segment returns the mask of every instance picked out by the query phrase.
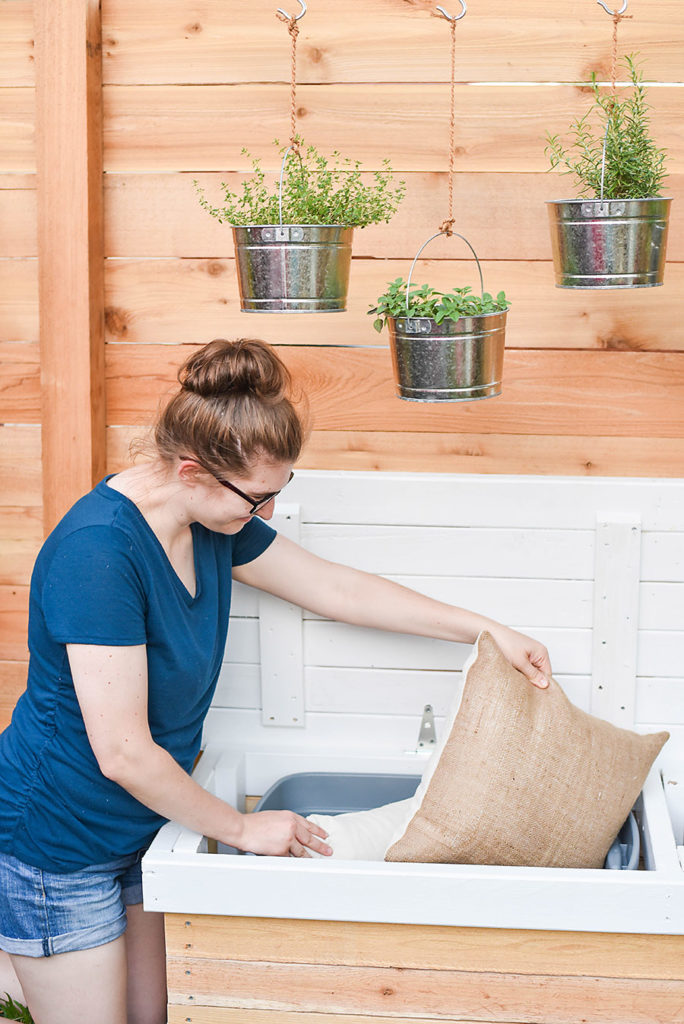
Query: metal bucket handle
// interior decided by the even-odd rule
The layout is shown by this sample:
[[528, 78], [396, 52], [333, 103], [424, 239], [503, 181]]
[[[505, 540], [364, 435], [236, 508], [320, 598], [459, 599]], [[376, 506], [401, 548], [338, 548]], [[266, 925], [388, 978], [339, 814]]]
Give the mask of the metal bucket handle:
[[302, 163], [301, 155], [298, 149], [290, 145], [287, 149], [284, 155], [281, 166], [279, 181], [278, 203], [279, 207], [279, 225], [282, 229], [283, 224], [282, 209], [282, 197], [283, 181], [286, 162], [289, 155], [294, 152]]
[[[409, 272], [406, 291], [406, 318], [410, 320], [409, 307], [409, 299], [411, 280], [415, 266], [422, 252], [431, 241], [440, 236], [446, 233], [443, 231], [438, 231], [429, 238], [423, 244], [418, 251], [414, 259]], [[474, 249], [469, 241], [463, 236], [455, 232], [450, 232], [450, 235], [457, 237], [464, 241], [471, 251], [477, 265], [479, 275], [481, 296], [484, 296], [484, 290], [483, 277], [480, 262]]]

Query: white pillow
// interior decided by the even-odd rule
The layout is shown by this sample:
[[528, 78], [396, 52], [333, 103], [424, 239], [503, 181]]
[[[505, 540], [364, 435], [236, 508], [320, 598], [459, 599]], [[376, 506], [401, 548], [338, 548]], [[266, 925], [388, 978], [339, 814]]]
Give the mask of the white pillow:
[[[315, 814], [309, 815], [307, 819], [321, 826], [328, 834], [327, 842], [333, 849], [333, 857], [341, 859], [379, 861], [383, 860], [391, 837], [397, 832], [401, 823], [403, 832], [412, 815], [408, 813], [409, 805], [413, 806], [413, 797], [368, 810], [332, 815]], [[309, 851], [312, 856], [317, 857], [325, 856], [314, 851]]]

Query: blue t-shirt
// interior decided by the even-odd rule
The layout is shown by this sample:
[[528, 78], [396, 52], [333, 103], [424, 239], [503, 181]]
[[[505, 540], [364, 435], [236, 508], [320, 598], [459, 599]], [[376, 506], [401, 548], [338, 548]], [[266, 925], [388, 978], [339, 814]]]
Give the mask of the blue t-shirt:
[[25, 862], [50, 871], [67, 872], [107, 861], [146, 847], [165, 820], [101, 773], [86, 734], [70, 671], [65, 644], [147, 645], [149, 726], [153, 737], [186, 771], [190, 771], [200, 747], [203, 722], [213, 696], [223, 656], [229, 620], [232, 567], [252, 561], [272, 543], [276, 533], [259, 518], [252, 519], [235, 535], [219, 534], [192, 523], [197, 593], [192, 597], [175, 572], [157, 538], [134, 503], [106, 483], [104, 479], [69, 511], [46, 541], [35, 564], [30, 591], [29, 632], [30, 658], [27, 689], [16, 706], [10, 726], [0, 735], [0, 849]]

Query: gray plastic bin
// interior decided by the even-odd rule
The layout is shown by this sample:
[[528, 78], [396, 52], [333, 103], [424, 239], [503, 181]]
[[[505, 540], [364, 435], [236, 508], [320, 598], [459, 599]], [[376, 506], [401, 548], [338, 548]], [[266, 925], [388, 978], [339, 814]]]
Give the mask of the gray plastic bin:
[[[315, 813], [331, 815], [365, 810], [412, 797], [420, 781], [420, 776], [373, 773], [349, 773], [303, 772], [285, 776], [272, 785], [255, 806], [254, 811], [289, 809], [304, 816]], [[605, 858], [604, 868], [615, 870], [635, 870], [638, 866], [640, 850], [639, 829], [634, 815], [631, 811]]]

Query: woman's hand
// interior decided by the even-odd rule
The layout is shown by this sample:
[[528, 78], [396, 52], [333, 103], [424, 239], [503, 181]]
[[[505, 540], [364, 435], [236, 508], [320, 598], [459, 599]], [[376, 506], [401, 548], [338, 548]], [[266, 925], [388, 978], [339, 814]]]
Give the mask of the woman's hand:
[[242, 830], [236, 844], [240, 849], [257, 854], [279, 856], [309, 857], [308, 849], [329, 857], [333, 850], [321, 840], [327, 838], [327, 833], [319, 826], [290, 811], [262, 811], [242, 815]]
[[526, 676], [533, 685], [543, 688], [548, 686], [551, 673], [551, 666], [548, 651], [544, 645], [533, 639], [508, 627], [492, 623], [487, 629], [491, 634], [503, 653], [513, 666]]

